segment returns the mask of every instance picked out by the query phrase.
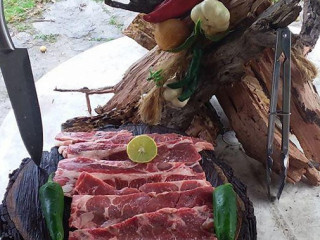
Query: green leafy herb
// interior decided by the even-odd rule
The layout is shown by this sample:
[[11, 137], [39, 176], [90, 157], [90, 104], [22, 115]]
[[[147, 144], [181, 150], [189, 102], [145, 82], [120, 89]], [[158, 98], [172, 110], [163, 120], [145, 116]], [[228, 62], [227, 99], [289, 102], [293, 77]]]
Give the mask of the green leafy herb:
[[147, 81], [149, 81], [153, 80], [155, 82], [156, 86], [161, 87], [163, 84], [164, 77], [162, 76], [163, 70], [164, 69], [162, 69], [155, 71], [149, 70], [150, 75], [149, 76], [147, 79]]
[[203, 54], [203, 50], [200, 48], [196, 47], [193, 49], [193, 53], [192, 60], [186, 75], [183, 80], [173, 83], [166, 85], [170, 88], [174, 89], [183, 88], [183, 92], [182, 93], [178, 98], [178, 100], [182, 102], [191, 97], [192, 95], [195, 91], [197, 87], [198, 83], [198, 79], [200, 68], [201, 61]]

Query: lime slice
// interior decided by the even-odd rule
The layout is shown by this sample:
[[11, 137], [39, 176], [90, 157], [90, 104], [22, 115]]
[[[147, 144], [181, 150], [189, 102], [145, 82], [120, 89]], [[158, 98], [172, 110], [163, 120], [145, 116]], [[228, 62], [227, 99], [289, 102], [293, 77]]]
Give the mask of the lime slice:
[[134, 138], [128, 143], [127, 148], [127, 153], [129, 157], [133, 162], [142, 163], [146, 163], [152, 161], [157, 155], [157, 146], [154, 140], [150, 137], [146, 135], [141, 135]]

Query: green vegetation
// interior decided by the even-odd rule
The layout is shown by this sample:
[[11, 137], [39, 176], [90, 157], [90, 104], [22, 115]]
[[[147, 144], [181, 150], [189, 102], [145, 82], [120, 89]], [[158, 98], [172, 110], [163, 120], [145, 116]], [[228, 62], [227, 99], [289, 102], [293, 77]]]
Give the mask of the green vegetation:
[[123, 24], [118, 22], [117, 18], [115, 16], [111, 16], [110, 21], [109, 19], [109, 24], [114, 26], [120, 29], [125, 25]]
[[51, 43], [53, 43], [57, 41], [57, 37], [60, 35], [56, 34], [47, 34], [49, 35], [42, 34], [38, 34], [40, 35], [36, 35], [34, 38], [34, 39], [38, 39]]
[[5, 15], [7, 22], [12, 23], [20, 22], [26, 19], [27, 18], [29, 13], [33, 10], [36, 5], [36, 1], [34, 0], [4, 0], [4, 9]]
[[20, 23], [16, 23], [15, 26], [17, 31], [20, 32], [24, 32], [28, 30], [32, 29], [32, 28], [31, 24], [26, 23], [22, 22], [18, 22]]
[[105, 38], [100, 37], [96, 38], [90, 38], [89, 41], [105, 42], [111, 41], [115, 39], [116, 38], [109, 37], [111, 38]]

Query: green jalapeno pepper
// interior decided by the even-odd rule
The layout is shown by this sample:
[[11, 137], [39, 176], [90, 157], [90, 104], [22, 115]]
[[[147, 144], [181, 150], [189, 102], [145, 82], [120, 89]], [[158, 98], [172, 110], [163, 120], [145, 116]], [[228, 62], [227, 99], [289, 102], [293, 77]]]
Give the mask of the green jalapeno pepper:
[[47, 183], [42, 186], [39, 191], [40, 202], [42, 211], [45, 218], [47, 227], [49, 231], [51, 239], [54, 240], [63, 240], [64, 238], [63, 220], [64, 202], [64, 196], [62, 188], [59, 184], [53, 181], [53, 172], [49, 177]]
[[215, 189], [213, 193], [214, 220], [214, 226], [216, 235], [219, 240], [234, 240], [236, 236], [237, 222], [237, 196], [231, 184], [230, 183], [219, 186]]

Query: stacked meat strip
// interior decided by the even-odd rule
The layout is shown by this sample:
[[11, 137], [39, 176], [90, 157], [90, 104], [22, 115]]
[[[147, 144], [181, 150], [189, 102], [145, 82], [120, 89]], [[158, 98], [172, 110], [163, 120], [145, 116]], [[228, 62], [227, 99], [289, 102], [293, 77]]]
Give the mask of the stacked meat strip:
[[149, 134], [156, 142], [158, 149], [158, 156], [149, 164], [137, 164], [129, 160], [126, 151], [127, 144], [133, 137], [131, 132], [125, 130], [116, 132], [60, 133], [56, 138], [59, 151], [65, 158], [59, 162], [54, 180], [62, 186], [65, 196], [72, 197], [70, 224], [71, 229], [76, 229], [69, 233], [69, 240], [84, 239], [124, 239], [132, 240], [145, 239], [216, 239], [213, 233], [212, 196], [213, 188], [210, 183], [205, 180], [205, 175], [199, 163], [201, 159], [199, 152], [203, 150], [213, 150], [213, 145], [199, 139], [173, 134]]

